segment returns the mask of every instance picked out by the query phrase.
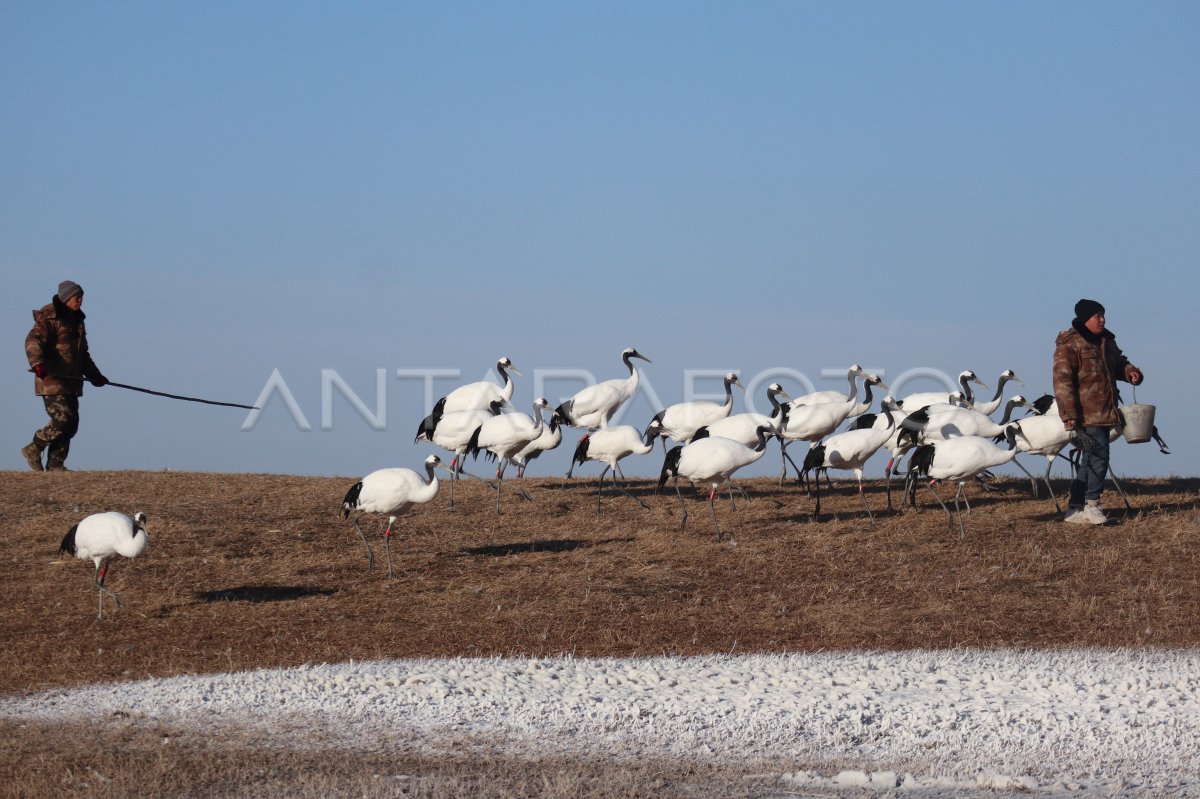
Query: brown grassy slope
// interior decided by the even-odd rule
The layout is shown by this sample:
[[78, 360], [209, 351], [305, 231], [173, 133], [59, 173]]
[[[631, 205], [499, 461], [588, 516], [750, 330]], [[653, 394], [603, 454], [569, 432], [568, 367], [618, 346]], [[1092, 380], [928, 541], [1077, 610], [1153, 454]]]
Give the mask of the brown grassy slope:
[[[362, 543], [336, 512], [353, 478], [307, 478], [266, 475], [126, 472], [0, 473], [0, 517], [7, 541], [0, 633], [0, 693], [97, 681], [386, 657], [520, 655], [612, 656], [871, 648], [1029, 646], [1200, 646], [1200, 526], [1196, 509], [1200, 479], [1128, 481], [1135, 510], [1101, 529], [1058, 523], [1048, 499], [1031, 499], [1027, 482], [1009, 482], [999, 494], [970, 489], [974, 507], [963, 539], [925, 493], [922, 510], [880, 515], [877, 529], [869, 529], [851, 487], [824, 498], [822, 521], [811, 521], [812, 502], [796, 488], [763, 478], [745, 483], [753, 501], [717, 504], [726, 540], [716, 541], [705, 502], [689, 493], [690, 521], [681, 533], [675, 495], [653, 496], [647, 481], [633, 484], [652, 509], [640, 510], [628, 497], [605, 495], [602, 516], [596, 513], [594, 476], [562, 486], [560, 478], [506, 481], [530, 491], [531, 503], [506, 490], [503, 513], [495, 515], [492, 491], [479, 482], [460, 482], [457, 511], [447, 511], [448, 491], [401, 521], [394, 551], [397, 579], [368, 573]], [[110, 509], [149, 514], [150, 550], [137, 560], [117, 559], [108, 580], [126, 605], [97, 621], [91, 564], [54, 554], [65, 531], [87, 514]], [[363, 523], [383, 566], [379, 521]]]

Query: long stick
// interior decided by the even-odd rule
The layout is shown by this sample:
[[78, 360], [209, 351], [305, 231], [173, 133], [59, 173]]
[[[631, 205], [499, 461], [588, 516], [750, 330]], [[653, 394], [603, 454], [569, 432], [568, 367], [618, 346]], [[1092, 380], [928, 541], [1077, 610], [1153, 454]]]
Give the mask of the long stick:
[[[257, 406], [234, 403], [216, 401], [167, 393], [121, 383], [109, 381], [105, 385], [178, 400], [189, 401], [212, 405], [241, 408], [251, 410], [260, 410]], [[49, 374], [48, 376], [63, 380], [77, 380], [82, 382], [85, 378], [55, 374]]]

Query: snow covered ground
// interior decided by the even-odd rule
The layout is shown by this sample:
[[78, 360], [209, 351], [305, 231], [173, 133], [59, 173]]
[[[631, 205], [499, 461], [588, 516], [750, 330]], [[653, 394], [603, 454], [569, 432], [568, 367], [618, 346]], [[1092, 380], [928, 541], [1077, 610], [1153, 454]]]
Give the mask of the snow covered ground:
[[0, 717], [15, 720], [143, 719], [189, 726], [204, 734], [249, 734], [270, 745], [438, 750], [439, 745], [462, 756], [465, 745], [512, 755], [561, 755], [609, 758], [695, 757], [737, 765], [774, 764], [788, 790], [911, 792], [921, 794], [995, 788], [1059, 795], [1200, 795], [1200, 651], [1073, 650], [1055, 651], [970, 650], [641, 659], [437, 659], [341, 664], [92, 686], [0, 699]]

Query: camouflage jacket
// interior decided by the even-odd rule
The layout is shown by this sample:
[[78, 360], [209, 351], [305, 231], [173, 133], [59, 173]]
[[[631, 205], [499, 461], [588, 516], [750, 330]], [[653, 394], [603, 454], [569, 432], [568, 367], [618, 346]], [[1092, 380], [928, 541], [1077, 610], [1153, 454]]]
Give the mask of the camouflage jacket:
[[1120, 396], [1115, 380], [1129, 381], [1128, 374], [1134, 367], [1116, 344], [1115, 337], [1110, 331], [1104, 329], [1098, 336], [1074, 321], [1072, 328], [1062, 332], [1057, 336], [1053, 367], [1053, 385], [1059, 413], [1064, 423], [1074, 422], [1078, 427], [1117, 427], [1120, 423], [1117, 412]]
[[[51, 303], [33, 312], [34, 324], [26, 338], [25, 346], [28, 363], [31, 367], [39, 363], [45, 364], [49, 374], [44, 378], [35, 378], [35, 392], [38, 396], [61, 395], [80, 396], [83, 392], [83, 378], [93, 379], [102, 375], [89, 354], [83, 311], [70, 309], [55, 296]], [[54, 375], [68, 376], [67, 380]]]

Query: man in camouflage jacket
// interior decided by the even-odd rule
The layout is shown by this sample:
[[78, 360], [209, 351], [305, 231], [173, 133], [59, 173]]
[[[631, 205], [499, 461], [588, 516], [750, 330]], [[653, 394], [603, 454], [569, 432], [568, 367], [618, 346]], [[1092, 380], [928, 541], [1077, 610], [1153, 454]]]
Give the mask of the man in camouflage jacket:
[[1115, 384], [1118, 379], [1138, 386], [1143, 380], [1142, 372], [1132, 364], [1117, 345], [1114, 334], [1105, 328], [1105, 309], [1098, 301], [1083, 299], [1075, 305], [1075, 317], [1070, 328], [1057, 336], [1053, 370], [1053, 385], [1060, 418], [1082, 453], [1080, 466], [1071, 485], [1069, 505], [1065, 518], [1067, 522], [1101, 524], [1107, 521], [1098, 503], [1109, 466], [1109, 439], [1111, 430], [1121, 425], [1117, 410], [1121, 397]]
[[[25, 346], [28, 361], [35, 376], [35, 393], [43, 398], [45, 409], [50, 419], [49, 424], [35, 433], [31, 443], [21, 450], [32, 470], [64, 470], [71, 440], [79, 426], [78, 398], [83, 394], [83, 378], [99, 388], [108, 382], [90, 356], [82, 309], [83, 289], [73, 281], [63, 281], [50, 303], [33, 312], [34, 324], [26, 338]], [[43, 468], [42, 451], [46, 450], [46, 462]]]

